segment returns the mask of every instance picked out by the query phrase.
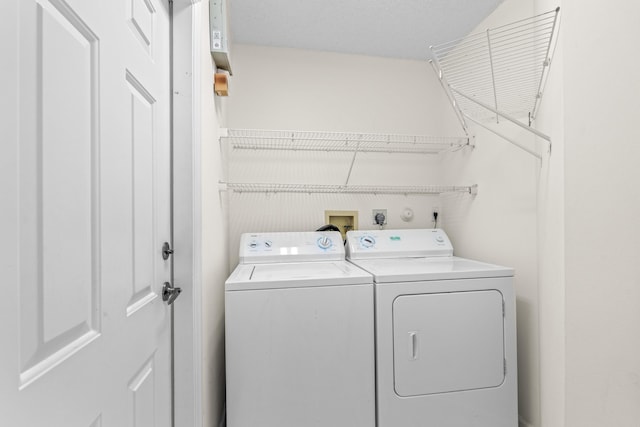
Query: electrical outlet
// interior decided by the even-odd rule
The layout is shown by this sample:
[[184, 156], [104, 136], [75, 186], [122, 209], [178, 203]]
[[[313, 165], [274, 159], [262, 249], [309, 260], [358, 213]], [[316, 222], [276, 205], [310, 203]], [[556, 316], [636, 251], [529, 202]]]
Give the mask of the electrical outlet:
[[[375, 225], [386, 225], [387, 223], [387, 209], [373, 209], [372, 212], [372, 224]], [[382, 214], [384, 217], [383, 223], [382, 224], [378, 224], [376, 217], [378, 214]]]

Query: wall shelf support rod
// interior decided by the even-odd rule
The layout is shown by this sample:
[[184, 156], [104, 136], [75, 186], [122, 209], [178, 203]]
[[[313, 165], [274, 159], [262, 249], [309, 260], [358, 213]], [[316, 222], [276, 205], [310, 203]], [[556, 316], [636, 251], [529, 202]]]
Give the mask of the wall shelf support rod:
[[458, 105], [452, 92], [450, 86], [446, 80], [439, 62], [434, 52], [432, 55], [433, 58], [429, 62], [434, 70], [442, 87], [450, 102], [453, 107], [455, 114], [461, 125], [465, 135], [469, 136], [468, 126], [464, 118], [464, 114]]
[[[469, 96], [458, 90], [452, 88], [452, 91], [459, 95], [480, 106], [500, 116], [525, 130], [530, 132], [551, 143], [551, 138], [547, 135], [537, 130], [522, 123], [516, 119], [505, 113], [495, 109], [492, 107], [480, 101]], [[466, 117], [469, 118], [468, 114]]]
[[[548, 78], [551, 66], [552, 58], [553, 54], [552, 49], [552, 43], [550, 42], [547, 47], [545, 57], [545, 61], [543, 65], [543, 70], [541, 74], [533, 109], [532, 108], [531, 119], [535, 119], [537, 114], [538, 108], [540, 105], [542, 94]], [[560, 7], [557, 7], [556, 9], [551, 31], [552, 37], [555, 35], [558, 28], [558, 21], [559, 17]], [[557, 44], [557, 36], [555, 39]], [[553, 48], [555, 51], [555, 44]]]
[[477, 120], [476, 120], [468, 115], [466, 115], [466, 118], [471, 121], [493, 133], [499, 137], [507, 141], [530, 154], [536, 157], [541, 160], [542, 156], [538, 153], [526, 147], [518, 142], [495, 130]]
[[[489, 55], [489, 59], [491, 71], [492, 84], [494, 97], [495, 109], [498, 110], [498, 102], [496, 84], [494, 64], [492, 48], [491, 44], [490, 29], [487, 29], [486, 32], [488, 48]], [[496, 114], [496, 123], [499, 123], [499, 116], [500, 115]]]
[[348, 186], [350, 178], [358, 152], [360, 146], [360, 142], [358, 142], [354, 151], [353, 154], [350, 166], [348, 172], [347, 177], [345, 182], [345, 186]]

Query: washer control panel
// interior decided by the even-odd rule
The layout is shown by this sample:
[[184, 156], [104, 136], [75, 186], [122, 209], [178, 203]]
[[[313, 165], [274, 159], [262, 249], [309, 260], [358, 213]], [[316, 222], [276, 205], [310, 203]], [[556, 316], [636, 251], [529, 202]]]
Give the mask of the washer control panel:
[[319, 248], [326, 251], [327, 250], [333, 247], [333, 241], [330, 237], [326, 236], [323, 236], [318, 238], [316, 242]]
[[241, 235], [239, 255], [240, 262], [245, 264], [252, 263], [283, 262], [338, 260], [345, 260], [345, 253], [341, 233], [328, 231], [326, 232], [294, 232], [272, 233], [246, 233]]
[[348, 231], [347, 236], [346, 250], [348, 259], [379, 258], [416, 257], [453, 256], [453, 248], [447, 234], [441, 229], [417, 229], [413, 230], [382, 230], [360, 231]]

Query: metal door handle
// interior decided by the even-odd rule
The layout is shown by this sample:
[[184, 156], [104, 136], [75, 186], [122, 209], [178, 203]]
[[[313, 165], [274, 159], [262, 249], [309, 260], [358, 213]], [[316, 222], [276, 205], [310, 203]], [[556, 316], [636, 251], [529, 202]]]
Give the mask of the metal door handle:
[[175, 301], [182, 291], [181, 287], [176, 287], [172, 286], [170, 282], [165, 282], [163, 286], [162, 293], [162, 299], [168, 304], [166, 305], [170, 305]]

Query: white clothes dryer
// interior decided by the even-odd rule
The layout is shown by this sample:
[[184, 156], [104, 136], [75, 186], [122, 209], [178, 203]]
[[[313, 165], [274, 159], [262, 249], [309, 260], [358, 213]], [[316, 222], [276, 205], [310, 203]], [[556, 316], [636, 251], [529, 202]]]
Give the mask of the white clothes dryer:
[[345, 249], [339, 232], [301, 232], [293, 233], [242, 234], [240, 246], [240, 263], [225, 284], [227, 423], [228, 427], [375, 427], [375, 392], [373, 286], [372, 276], [345, 260]]
[[376, 399], [378, 427], [518, 427], [517, 389], [516, 319], [512, 269], [452, 256], [453, 248], [446, 234], [440, 229], [413, 230], [350, 231], [347, 235], [347, 259], [374, 275], [376, 330]]

